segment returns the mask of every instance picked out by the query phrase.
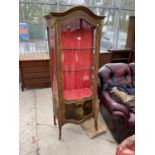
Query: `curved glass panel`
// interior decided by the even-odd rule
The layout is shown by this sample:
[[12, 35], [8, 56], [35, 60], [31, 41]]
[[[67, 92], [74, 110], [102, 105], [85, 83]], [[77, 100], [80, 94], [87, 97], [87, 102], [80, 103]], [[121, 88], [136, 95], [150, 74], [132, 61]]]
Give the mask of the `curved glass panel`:
[[62, 57], [63, 81], [64, 95], [64, 99], [69, 100], [78, 99], [82, 99], [86, 97], [88, 97], [92, 95], [92, 65], [93, 49], [94, 51], [93, 45], [94, 39], [93, 41], [94, 32], [94, 28], [90, 26], [87, 22], [81, 19], [78, 19], [66, 25], [61, 27], [61, 43]]

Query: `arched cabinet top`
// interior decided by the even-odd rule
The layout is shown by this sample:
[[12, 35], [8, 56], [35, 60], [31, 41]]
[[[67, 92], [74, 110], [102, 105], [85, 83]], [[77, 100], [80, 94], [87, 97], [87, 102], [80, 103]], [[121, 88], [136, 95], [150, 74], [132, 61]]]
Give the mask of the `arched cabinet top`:
[[47, 16], [46, 14], [45, 19], [51, 21], [52, 18], [52, 23], [54, 23], [56, 21], [62, 22], [66, 24], [76, 19], [83, 19], [85, 20], [92, 25], [96, 26], [94, 25], [98, 24], [102, 24], [102, 22], [105, 16], [99, 16], [95, 14], [88, 8], [84, 6], [76, 6], [64, 12], [50, 12]]

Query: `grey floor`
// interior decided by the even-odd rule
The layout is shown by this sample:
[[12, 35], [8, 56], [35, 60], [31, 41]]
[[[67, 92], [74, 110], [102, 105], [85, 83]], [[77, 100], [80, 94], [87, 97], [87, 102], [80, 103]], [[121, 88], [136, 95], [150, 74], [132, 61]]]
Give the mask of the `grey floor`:
[[[19, 102], [20, 109], [19, 116], [19, 132], [20, 130], [19, 137], [20, 140], [19, 145], [20, 145], [19, 150], [19, 155], [115, 155], [117, 144], [113, 138], [111, 134], [108, 129], [104, 134], [98, 136], [93, 139], [91, 139], [87, 136], [83, 130], [80, 125], [67, 124], [63, 126], [62, 131], [62, 140], [58, 140], [58, 127], [53, 125], [52, 94], [50, 88], [45, 88], [43, 89], [27, 89], [22, 92], [20, 89], [20, 95]], [[99, 117], [104, 121], [101, 116]]]

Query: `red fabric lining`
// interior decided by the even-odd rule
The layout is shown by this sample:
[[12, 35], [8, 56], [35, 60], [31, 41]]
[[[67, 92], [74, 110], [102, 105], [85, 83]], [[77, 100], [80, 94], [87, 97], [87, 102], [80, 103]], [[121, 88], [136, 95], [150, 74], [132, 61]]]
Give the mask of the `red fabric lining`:
[[64, 90], [64, 99], [69, 100], [73, 100], [74, 99], [78, 100], [82, 99], [86, 97], [88, 97], [92, 95], [92, 90], [89, 88], [83, 88], [81, 89], [76, 89], [68, 90]]
[[61, 45], [62, 53], [61, 58], [62, 60], [63, 78], [64, 98], [67, 100], [77, 99], [81, 99], [85, 97], [88, 97], [92, 95], [92, 89], [91, 91], [92, 85], [92, 67], [93, 47], [93, 29], [86, 21], [79, 19], [78, 19], [65, 26], [62, 27], [61, 38]]

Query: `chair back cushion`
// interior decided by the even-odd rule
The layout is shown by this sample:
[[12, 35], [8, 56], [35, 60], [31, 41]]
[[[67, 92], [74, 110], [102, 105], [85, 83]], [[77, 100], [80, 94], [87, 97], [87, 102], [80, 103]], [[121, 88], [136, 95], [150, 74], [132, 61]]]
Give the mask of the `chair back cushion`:
[[104, 90], [108, 89], [109, 86], [115, 86], [120, 85], [125, 87], [129, 87], [129, 88], [133, 87], [132, 84], [131, 70], [129, 64], [123, 63], [107, 63], [109, 64], [105, 64], [102, 68], [100, 68], [98, 73], [100, 80], [101, 85], [101, 89]]

